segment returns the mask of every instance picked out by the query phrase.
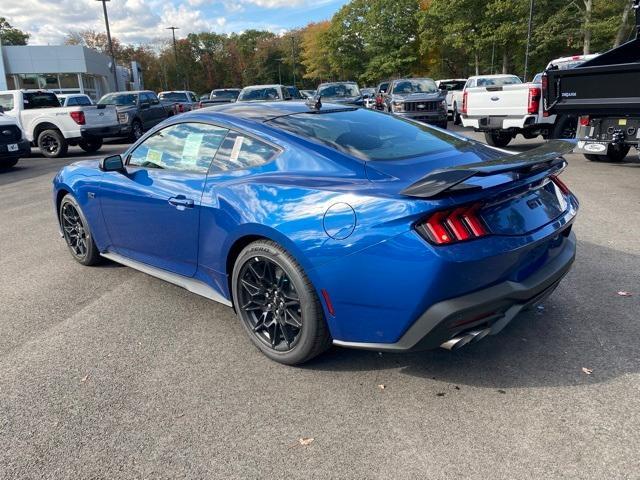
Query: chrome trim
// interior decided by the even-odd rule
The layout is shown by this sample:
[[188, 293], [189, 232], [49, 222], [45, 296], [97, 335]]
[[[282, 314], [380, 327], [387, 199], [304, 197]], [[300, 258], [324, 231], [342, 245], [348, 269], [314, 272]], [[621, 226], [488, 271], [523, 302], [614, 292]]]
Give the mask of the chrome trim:
[[111, 252], [101, 253], [101, 256], [149, 275], [168, 282], [185, 289], [191, 292], [222, 304], [226, 306], [232, 307], [232, 303], [206, 283], [195, 279], [186, 277], [130, 259], [119, 254]]

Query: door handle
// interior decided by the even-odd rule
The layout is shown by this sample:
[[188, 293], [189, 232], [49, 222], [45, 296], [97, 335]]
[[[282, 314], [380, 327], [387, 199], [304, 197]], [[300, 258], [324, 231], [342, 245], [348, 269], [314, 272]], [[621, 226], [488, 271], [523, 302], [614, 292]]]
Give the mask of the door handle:
[[168, 202], [179, 210], [183, 210], [186, 208], [194, 208], [194, 201], [183, 196], [179, 194], [179, 196], [169, 198]]

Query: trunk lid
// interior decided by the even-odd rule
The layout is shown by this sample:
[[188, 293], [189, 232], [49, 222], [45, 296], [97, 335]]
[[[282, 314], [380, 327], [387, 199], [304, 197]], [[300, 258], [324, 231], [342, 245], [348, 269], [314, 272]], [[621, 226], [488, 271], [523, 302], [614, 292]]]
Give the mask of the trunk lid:
[[95, 106], [78, 107], [73, 110], [82, 110], [85, 116], [86, 126], [90, 128], [97, 127], [103, 127], [112, 126], [118, 123], [116, 108], [111, 105], [93, 105]]
[[467, 115], [471, 117], [486, 116], [523, 116], [528, 114], [529, 84], [517, 84], [515, 85], [510, 85], [491, 87], [476, 87], [467, 89]]

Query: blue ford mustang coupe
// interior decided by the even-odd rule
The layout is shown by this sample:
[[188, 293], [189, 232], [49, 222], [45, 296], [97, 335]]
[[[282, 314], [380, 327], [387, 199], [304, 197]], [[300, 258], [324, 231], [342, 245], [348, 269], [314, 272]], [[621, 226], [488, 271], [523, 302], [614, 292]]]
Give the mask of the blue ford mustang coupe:
[[500, 331], [520, 311], [532, 307], [551, 294], [574, 261], [576, 240], [571, 230], [579, 202], [558, 177], [567, 164], [562, 156], [574, 147], [568, 141], [552, 141], [539, 148], [516, 155], [428, 126], [375, 111], [346, 106], [284, 102], [217, 106], [173, 117], [150, 131], [123, 154], [96, 161], [82, 161], [63, 168], [54, 179], [53, 198], [61, 231], [74, 259], [85, 265], [96, 265], [104, 257], [165, 280], [234, 308], [253, 343], [269, 358], [287, 364], [299, 364], [323, 352], [330, 344], [383, 351], [400, 351], [439, 347], [454, 349]]

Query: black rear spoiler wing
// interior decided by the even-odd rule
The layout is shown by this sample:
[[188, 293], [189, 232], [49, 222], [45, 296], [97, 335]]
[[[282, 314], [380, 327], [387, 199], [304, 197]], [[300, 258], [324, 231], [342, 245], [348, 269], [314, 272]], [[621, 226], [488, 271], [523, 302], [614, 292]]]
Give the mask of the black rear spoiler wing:
[[477, 176], [487, 176], [510, 172], [528, 175], [540, 170], [547, 170], [555, 166], [563, 166], [566, 162], [561, 156], [570, 153], [575, 147], [575, 140], [552, 140], [537, 148], [519, 154], [509, 155], [492, 160], [443, 169], [432, 172], [400, 192], [402, 195], [421, 198], [432, 198], [448, 191], [467, 191], [479, 188], [475, 185], [468, 185], [463, 182]]

